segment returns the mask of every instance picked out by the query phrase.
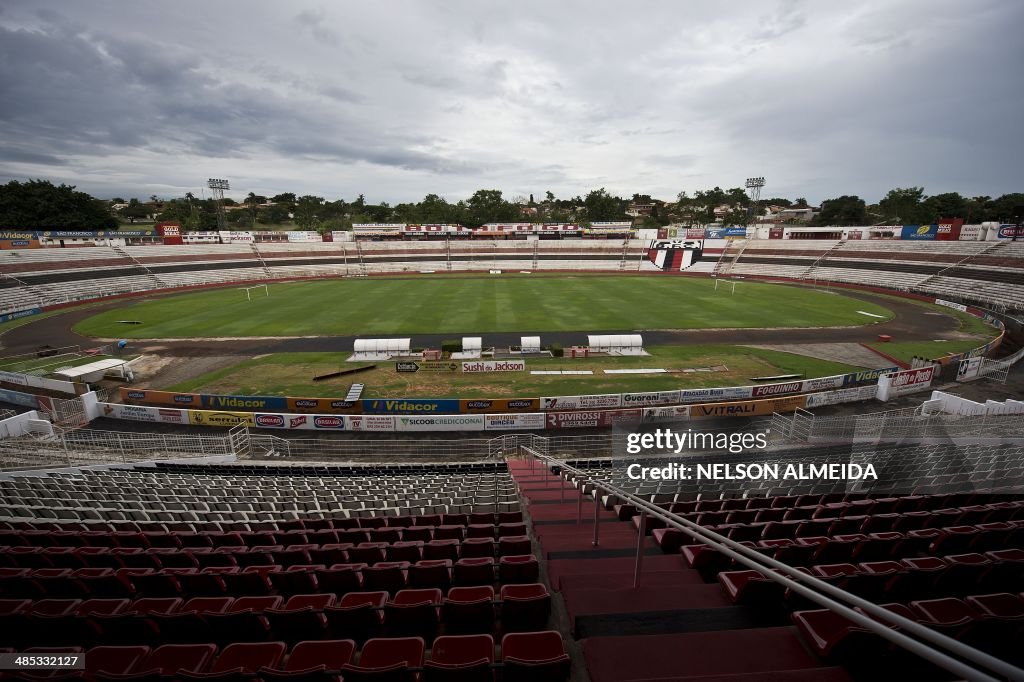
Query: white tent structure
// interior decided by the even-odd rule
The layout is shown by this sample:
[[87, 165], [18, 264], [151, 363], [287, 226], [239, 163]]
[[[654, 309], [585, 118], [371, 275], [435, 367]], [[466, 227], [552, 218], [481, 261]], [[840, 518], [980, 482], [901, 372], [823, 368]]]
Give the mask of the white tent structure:
[[520, 345], [521, 352], [525, 354], [529, 353], [536, 354], [541, 352], [541, 340], [539, 336], [522, 336]]
[[108, 373], [124, 379], [133, 379], [133, 373], [125, 360], [111, 358], [98, 360], [94, 362], [73, 367], [59, 369], [53, 372], [54, 376], [72, 382], [79, 381], [91, 383], [101, 380]]
[[398, 339], [357, 339], [354, 343], [354, 354], [348, 358], [348, 361], [385, 360], [395, 357], [407, 356], [411, 354], [411, 338], [400, 338]]
[[462, 352], [452, 353], [452, 358], [464, 360], [477, 359], [481, 357], [483, 348], [482, 343], [482, 337], [462, 337]]
[[624, 335], [588, 335], [588, 344], [592, 351], [608, 353], [614, 355], [648, 355], [644, 349], [642, 336], [638, 334], [628, 334]]

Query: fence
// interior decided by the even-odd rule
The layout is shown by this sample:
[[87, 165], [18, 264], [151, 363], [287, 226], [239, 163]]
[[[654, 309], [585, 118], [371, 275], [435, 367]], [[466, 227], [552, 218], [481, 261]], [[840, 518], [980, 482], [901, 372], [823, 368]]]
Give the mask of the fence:
[[1024, 438], [1024, 418], [1019, 415], [992, 414], [971, 416], [940, 413], [927, 414], [923, 405], [918, 407], [859, 415], [819, 416], [799, 409], [792, 415], [774, 414], [771, 419], [772, 441], [778, 443], [854, 441], [892, 441], [915, 439], [977, 437], [994, 438]]

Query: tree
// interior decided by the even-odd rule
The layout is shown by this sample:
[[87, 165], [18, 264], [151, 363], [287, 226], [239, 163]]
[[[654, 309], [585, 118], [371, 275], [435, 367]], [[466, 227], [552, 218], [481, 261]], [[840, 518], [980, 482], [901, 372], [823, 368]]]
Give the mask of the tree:
[[788, 208], [793, 205], [793, 202], [787, 199], [779, 197], [773, 197], [765, 199], [761, 199], [760, 204], [763, 206], [779, 206]]
[[867, 221], [867, 213], [865, 201], [854, 195], [846, 195], [836, 198], [822, 201], [820, 214], [810, 224], [821, 226], [851, 226], [864, 225]]
[[968, 212], [968, 201], [957, 192], [953, 192], [935, 195], [927, 198], [923, 203], [923, 211], [926, 215], [928, 224], [934, 223], [941, 218], [965, 218]]
[[926, 224], [931, 222], [927, 210], [922, 204], [924, 197], [924, 188], [917, 187], [909, 188], [895, 188], [889, 191], [879, 203], [879, 208], [884, 218], [889, 221], [898, 222], [902, 224]]
[[28, 230], [95, 230], [116, 229], [119, 223], [110, 213], [106, 203], [95, 199], [87, 193], [76, 191], [74, 186], [63, 185], [55, 186], [50, 181], [30, 180], [25, 182], [12, 181], [0, 187], [0, 227]]
[[624, 202], [618, 197], [608, 194], [605, 188], [589, 192], [583, 202], [587, 222], [613, 221], [626, 218], [624, 211]]
[[254, 193], [250, 191], [243, 203], [246, 205], [248, 214], [250, 221], [250, 225], [254, 227], [256, 223], [258, 206], [263, 203], [266, 203], [266, 197], [254, 194]]
[[300, 228], [308, 230], [315, 229], [319, 221], [319, 214], [324, 202], [324, 198], [311, 195], [305, 195], [298, 198], [296, 202], [295, 215], [295, 222]]
[[287, 206], [281, 203], [275, 203], [259, 210], [257, 218], [260, 223], [271, 225], [285, 223], [289, 217], [289, 212]]
[[800, 197], [795, 200], [793, 207], [795, 208], [810, 208], [806, 198]]
[[519, 216], [519, 207], [503, 199], [501, 190], [491, 189], [493, 190], [477, 190], [466, 203], [468, 221], [471, 226], [478, 227], [490, 222], [510, 222], [516, 220]]
[[534, 196], [531, 192], [529, 195], [529, 200], [528, 202], [531, 207], [535, 205]]
[[545, 200], [550, 203], [555, 201], [555, 197], [554, 193], [549, 190], [545, 192]]
[[147, 206], [139, 202], [137, 198], [133, 198], [129, 200], [128, 205], [119, 213], [123, 216], [128, 219], [130, 224], [134, 224], [136, 219], [143, 219], [149, 216], [150, 210]]

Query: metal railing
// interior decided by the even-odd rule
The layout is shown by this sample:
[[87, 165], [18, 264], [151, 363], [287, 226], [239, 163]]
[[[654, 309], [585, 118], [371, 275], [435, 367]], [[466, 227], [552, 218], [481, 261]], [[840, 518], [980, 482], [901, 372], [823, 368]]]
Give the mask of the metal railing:
[[[636, 508], [640, 515], [634, 576], [634, 587], [638, 586], [642, 575], [643, 544], [646, 533], [646, 518], [655, 518], [678, 530], [697, 542], [713, 549], [807, 599], [836, 613], [879, 636], [954, 674], [973, 681], [995, 682], [1000, 679], [992, 674], [1015, 680], [1024, 679], [1024, 670], [882, 607], [836, 587], [666, 510], [613, 484], [594, 477], [557, 459], [533, 450], [524, 444], [522, 453], [558, 470], [561, 478], [568, 471], [592, 488], [594, 499], [593, 546], [599, 546], [599, 526], [601, 502], [600, 490], [628, 502]], [[578, 508], [578, 524], [582, 519], [583, 489], [581, 484]]]

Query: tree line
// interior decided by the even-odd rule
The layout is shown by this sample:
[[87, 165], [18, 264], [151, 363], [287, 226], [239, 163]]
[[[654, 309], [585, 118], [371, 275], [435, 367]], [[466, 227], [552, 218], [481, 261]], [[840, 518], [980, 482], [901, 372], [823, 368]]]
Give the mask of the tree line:
[[[647, 206], [650, 214], [637, 218], [641, 227], [655, 227], [674, 223], [700, 227], [720, 220], [724, 225], [748, 225], [767, 207], [810, 208], [806, 199], [762, 198], [756, 208], [744, 188], [714, 189], [679, 193], [674, 201], [659, 201], [644, 193], [622, 198], [602, 188], [572, 197], [558, 198], [549, 190], [539, 202], [532, 196], [507, 199], [499, 189], [480, 189], [467, 199], [451, 202], [436, 194], [429, 194], [420, 201], [392, 205], [386, 202], [369, 203], [361, 193], [352, 201], [286, 192], [267, 197], [250, 192], [240, 203], [226, 197], [228, 226], [238, 229], [255, 229], [285, 226], [317, 231], [346, 230], [359, 223], [459, 224], [471, 227], [497, 222], [563, 222], [584, 223], [631, 220], [627, 212], [631, 204]], [[0, 184], [0, 227], [11, 229], [72, 229], [83, 230], [116, 229], [120, 223], [150, 218], [180, 223], [186, 230], [217, 230], [217, 206], [212, 199], [197, 197], [190, 192], [181, 197], [164, 200], [152, 195], [147, 204], [136, 198], [99, 200], [66, 184], [56, 186], [44, 179]], [[825, 200], [810, 225], [930, 224], [941, 218], [962, 217], [966, 223], [1015, 221], [1024, 201], [1024, 193], [1013, 193], [994, 198], [987, 196], [965, 197], [955, 192], [926, 196], [922, 187], [891, 189], [877, 204], [869, 204], [854, 194]]]

